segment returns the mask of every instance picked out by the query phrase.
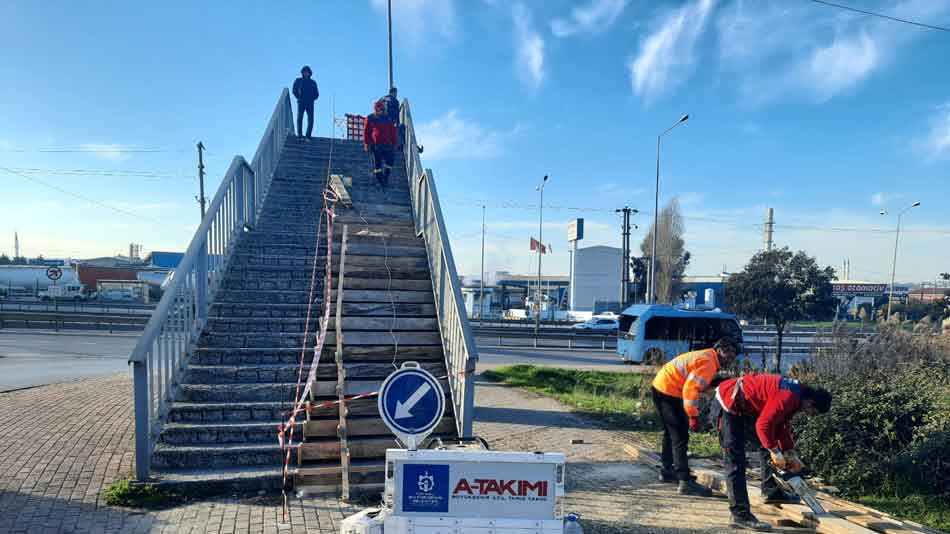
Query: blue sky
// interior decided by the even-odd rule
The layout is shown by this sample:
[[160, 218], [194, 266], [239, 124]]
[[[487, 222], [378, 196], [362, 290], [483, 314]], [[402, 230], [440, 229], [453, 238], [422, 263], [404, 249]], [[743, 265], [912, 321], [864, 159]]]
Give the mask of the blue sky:
[[[554, 246], [544, 271], [567, 273], [566, 222], [575, 216], [587, 219], [586, 245], [619, 244], [619, 216], [612, 211], [626, 204], [641, 210], [632, 241], [641, 241], [652, 210], [656, 136], [685, 112], [692, 118], [663, 139], [661, 199], [680, 198], [695, 275], [739, 269], [761, 245], [765, 206], [776, 208], [776, 243], [807, 251], [835, 268], [850, 257], [853, 279], [882, 280], [889, 274], [895, 217], [878, 215], [922, 200], [922, 206], [905, 215], [898, 279], [925, 280], [950, 269], [950, 178], [950, 34], [844, 11], [804, 0], [655, 2], [616, 0], [546, 1], [394, 0], [396, 86], [411, 101], [426, 165], [434, 170], [460, 271], [478, 273], [482, 203], [488, 210], [487, 269], [532, 270], [527, 238], [538, 230], [535, 185], [546, 173], [544, 240]], [[385, 1], [144, 3], [4, 2], [0, 9], [0, 165], [21, 175], [0, 174], [0, 252], [12, 253], [12, 232], [19, 231], [24, 253], [77, 257], [124, 252], [130, 242], [143, 243], [145, 250], [184, 250], [198, 222], [194, 144], [201, 139], [208, 148], [209, 197], [234, 154], [252, 155], [282, 87], [289, 86], [303, 63], [311, 64], [322, 93], [317, 105], [317, 135], [329, 135], [331, 111], [365, 113], [387, 87]], [[876, 2], [849, 0], [855, 6], [937, 25], [950, 26], [950, 0]], [[119, 209], [94, 205], [26, 179], [22, 174]], [[86, 171], [135, 171], [131, 175], [81, 174]]]

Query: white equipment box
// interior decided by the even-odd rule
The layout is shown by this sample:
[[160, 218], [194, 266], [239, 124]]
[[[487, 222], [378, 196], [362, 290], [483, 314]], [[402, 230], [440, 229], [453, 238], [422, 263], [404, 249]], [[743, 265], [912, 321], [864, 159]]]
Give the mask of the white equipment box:
[[384, 501], [390, 512], [384, 519], [384, 534], [562, 534], [563, 522], [558, 513], [558, 499], [564, 496], [564, 455], [560, 453], [537, 453], [463, 450], [419, 450], [391, 449], [386, 452], [386, 477]]

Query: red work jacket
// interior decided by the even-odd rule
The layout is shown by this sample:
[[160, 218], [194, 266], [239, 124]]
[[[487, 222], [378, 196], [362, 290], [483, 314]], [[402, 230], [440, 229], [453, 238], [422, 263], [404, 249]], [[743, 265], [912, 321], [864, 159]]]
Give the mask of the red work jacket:
[[763, 447], [770, 449], [779, 448], [784, 451], [795, 448], [790, 426], [790, 420], [801, 407], [801, 389], [798, 381], [775, 374], [749, 374], [742, 377], [726, 380], [717, 387], [716, 397], [724, 409], [730, 413], [756, 417], [756, 433]]

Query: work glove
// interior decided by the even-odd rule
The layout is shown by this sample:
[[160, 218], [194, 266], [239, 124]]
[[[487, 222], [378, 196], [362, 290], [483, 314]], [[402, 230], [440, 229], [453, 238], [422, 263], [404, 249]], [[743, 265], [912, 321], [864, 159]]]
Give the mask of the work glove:
[[701, 430], [701, 420], [697, 417], [689, 417], [689, 428], [691, 431], [698, 432]]
[[805, 467], [803, 463], [794, 450], [790, 451], [786, 451], [785, 455], [788, 464], [786, 470], [791, 473], [798, 473], [802, 471]]
[[777, 449], [769, 449], [772, 464], [775, 468], [779, 470], [784, 471], [788, 470], [789, 464], [789, 458], [782, 453], [782, 451], [776, 448]]

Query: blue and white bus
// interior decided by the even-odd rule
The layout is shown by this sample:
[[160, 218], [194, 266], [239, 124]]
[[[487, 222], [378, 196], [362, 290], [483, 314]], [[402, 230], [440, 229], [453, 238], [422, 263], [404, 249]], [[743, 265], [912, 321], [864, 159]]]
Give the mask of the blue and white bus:
[[721, 336], [730, 335], [742, 343], [742, 332], [739, 324], [734, 315], [716, 311], [699, 311], [679, 309], [666, 305], [653, 305], [638, 304], [629, 307], [620, 315], [617, 348], [618, 355], [624, 362], [656, 364], [666, 362], [685, 352], [711, 347]]

